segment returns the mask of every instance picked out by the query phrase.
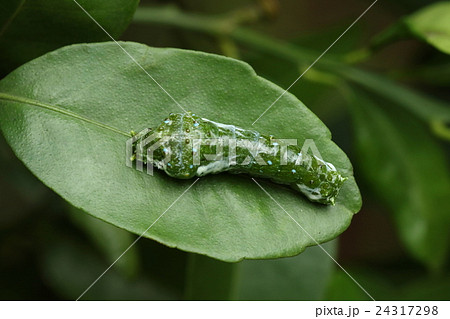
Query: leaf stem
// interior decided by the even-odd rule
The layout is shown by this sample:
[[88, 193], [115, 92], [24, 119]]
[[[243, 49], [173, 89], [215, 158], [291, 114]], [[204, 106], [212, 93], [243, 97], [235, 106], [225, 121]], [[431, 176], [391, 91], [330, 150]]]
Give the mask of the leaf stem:
[[350, 52], [345, 55], [344, 55], [343, 59], [345, 63], [350, 64], [358, 64], [366, 61], [372, 58], [374, 51], [369, 48], [365, 47], [362, 48], [357, 50], [355, 50]]
[[241, 264], [224, 262], [201, 255], [190, 253], [188, 257], [187, 273], [185, 293], [185, 299], [190, 300], [237, 300], [237, 282], [240, 265]]
[[297, 62], [313, 61], [317, 56], [315, 52], [304, 50], [288, 43], [276, 40], [252, 30], [238, 25], [233, 17], [228, 15], [223, 15], [207, 16], [199, 14], [189, 13], [185, 13], [173, 6], [159, 7], [140, 7], [136, 12], [134, 18], [134, 22], [139, 23], [146, 23], [176, 27], [192, 31], [204, 33], [212, 36], [221, 37], [227, 36], [240, 43], [258, 50], [259, 51], [282, 57]]
[[2, 100], [20, 103], [37, 106], [42, 108], [56, 112], [94, 125], [107, 130], [129, 137], [131, 137], [131, 133], [125, 132], [113, 127], [91, 119], [82, 116], [75, 113], [59, 107], [43, 103], [33, 100], [22, 97], [15, 96], [4, 93], [0, 93], [0, 100]]
[[[227, 36], [239, 43], [262, 53], [282, 58], [300, 65], [310, 64], [316, 59], [319, 53], [290, 43], [275, 39], [247, 28], [231, 23], [232, 20], [225, 15], [208, 16], [183, 12], [174, 6], [160, 7], [139, 7], [134, 18], [134, 22], [171, 26], [219, 37]], [[450, 110], [447, 104], [441, 101], [414, 91], [402, 86], [388, 78], [351, 66], [327, 53], [327, 55], [321, 58], [314, 67], [322, 72], [342, 78], [386, 98], [417, 116], [428, 123], [432, 121], [450, 121]], [[354, 63], [364, 58], [369, 53], [362, 49], [356, 56], [352, 57]]]

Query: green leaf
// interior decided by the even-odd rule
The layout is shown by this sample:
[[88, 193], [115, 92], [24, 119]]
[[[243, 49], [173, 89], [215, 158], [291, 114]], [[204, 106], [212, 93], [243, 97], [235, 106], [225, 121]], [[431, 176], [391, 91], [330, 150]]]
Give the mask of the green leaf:
[[410, 16], [406, 18], [404, 22], [409, 29], [410, 32], [417, 37], [425, 41], [439, 50], [450, 55], [450, 1], [444, 1], [442, 2], [435, 3], [422, 9]]
[[442, 52], [450, 55], [450, 1], [444, 1], [435, 3], [423, 8], [411, 15], [405, 17], [388, 28], [372, 40], [372, 47], [375, 49], [400, 39], [411, 37], [415, 37], [426, 42]]
[[410, 114], [393, 108], [386, 110], [381, 107], [386, 101], [378, 101], [377, 105], [370, 99], [360, 94], [353, 102], [352, 112], [354, 117], [359, 166], [375, 195], [388, 205], [391, 210], [399, 231], [402, 240], [412, 255], [431, 268], [435, 270], [441, 267], [445, 260], [448, 249], [448, 231], [450, 224], [448, 213], [450, 209], [450, 203], [448, 199], [450, 192], [450, 175], [445, 157], [439, 145], [430, 135], [426, 127], [418, 120]]
[[[66, 45], [74, 43], [103, 41], [111, 38], [72, 0], [35, 0], [31, 1], [21, 0], [0, 0], [0, 58], [2, 62], [0, 68], [0, 76], [6, 74], [22, 64], [45, 53]], [[140, 0], [78, 0], [77, 2], [114, 38], [120, 36], [130, 22]]]
[[[308, 249], [301, 255], [289, 258], [285, 258], [274, 260], [253, 260], [243, 261], [240, 266], [239, 283], [239, 300], [322, 300], [330, 278], [334, 270], [334, 262], [320, 247], [316, 246]], [[337, 241], [329, 242], [322, 246], [329, 254], [335, 257], [337, 253]]]
[[[96, 217], [140, 235], [164, 212], [170, 207], [166, 214], [144, 235], [168, 246], [202, 254], [226, 261], [238, 261], [242, 259], [271, 258], [296, 255], [315, 243], [295, 222], [246, 175], [219, 174], [202, 178], [174, 204], [176, 199], [192, 184], [192, 180], [176, 180], [159, 171], [150, 176], [125, 166], [125, 146], [131, 130], [137, 131], [156, 125], [171, 112], [179, 112], [180, 108], [114, 43], [100, 43], [69, 46], [43, 56], [17, 69], [0, 82], [0, 129], [16, 154], [35, 175], [69, 202]], [[330, 140], [330, 133], [320, 120], [291, 94], [287, 93], [278, 101], [277, 108], [269, 111], [253, 128], [252, 123], [284, 90], [256, 75], [248, 65], [239, 61], [215, 55], [175, 49], [158, 49], [135, 43], [122, 43], [125, 49], [185, 108], [209, 119], [254, 129], [283, 138], [296, 138], [301, 146], [306, 138], [313, 139], [325, 160], [334, 164], [348, 178], [334, 206], [314, 204], [297, 192], [268, 181], [260, 181], [264, 188], [320, 243], [333, 239], [347, 228], [353, 215], [361, 207], [361, 198], [352, 173], [352, 167], [346, 155]]]

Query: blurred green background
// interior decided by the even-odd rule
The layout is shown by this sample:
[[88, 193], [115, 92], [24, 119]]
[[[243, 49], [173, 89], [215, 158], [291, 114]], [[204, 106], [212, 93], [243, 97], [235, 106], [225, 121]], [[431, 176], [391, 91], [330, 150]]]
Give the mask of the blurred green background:
[[[450, 18], [434, 17], [431, 21], [445, 21], [433, 32], [443, 36], [437, 40], [421, 33], [419, 19], [407, 18], [436, 1], [414, 0], [398, 0], [394, 2], [380, 1], [336, 43], [334, 47], [290, 91], [308, 106], [332, 131], [334, 140], [349, 156], [355, 168], [355, 176], [363, 196], [363, 206], [346, 232], [323, 247], [377, 300], [450, 299], [449, 235], [450, 217], [449, 143], [450, 45]], [[286, 89], [372, 2], [360, 0], [331, 1], [327, 0], [248, 0], [210, 1], [204, 0], [162, 1], [141, 1], [133, 20], [120, 38], [159, 47], [174, 47], [216, 53], [246, 61], [262, 76]], [[23, 166], [0, 134], [0, 300], [57, 300], [76, 299], [137, 237], [79, 212], [46, 187]], [[239, 263], [231, 277], [226, 263], [203, 258], [203, 273], [192, 274], [192, 263], [200, 261], [185, 252], [168, 248], [148, 239], [141, 239], [82, 299], [119, 300], [239, 299], [244, 300], [369, 300], [368, 296], [317, 247], [309, 248], [299, 256], [274, 260], [246, 261]], [[67, 39], [67, 43], [106, 40], [103, 34], [85, 39]], [[336, 61], [345, 67], [326, 66], [326, 61]], [[3, 58], [1, 70], [12, 71]]]

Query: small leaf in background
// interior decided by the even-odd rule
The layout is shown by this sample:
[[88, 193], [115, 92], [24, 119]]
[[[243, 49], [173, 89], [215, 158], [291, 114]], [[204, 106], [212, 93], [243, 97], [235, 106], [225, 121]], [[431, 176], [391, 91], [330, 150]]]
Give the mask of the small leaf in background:
[[380, 200], [387, 204], [397, 225], [401, 239], [412, 255], [433, 270], [440, 269], [445, 261], [449, 243], [450, 211], [450, 204], [448, 200], [450, 193], [450, 175], [446, 159], [437, 142], [430, 135], [426, 126], [409, 113], [393, 108], [387, 109], [382, 107], [386, 102], [382, 100], [372, 100], [360, 93], [353, 101], [351, 109], [354, 122], [359, 169], [366, 179], [369, 187]]
[[[0, 61], [0, 77], [6, 74], [22, 64], [45, 53], [69, 44], [84, 42], [96, 42], [110, 39], [106, 33], [98, 27], [92, 19], [72, 0], [35, 0], [31, 1], [21, 0], [0, 0]], [[77, 2], [109, 33], [115, 38], [121, 35], [130, 22], [140, 0], [78, 0]]]
[[426, 42], [442, 52], [450, 55], [450, 1], [444, 1], [435, 3], [421, 9], [413, 14], [405, 17], [386, 29], [372, 40], [373, 48], [377, 48], [401, 39], [411, 37], [416, 37]]
[[436, 3], [422, 9], [405, 19], [405, 23], [412, 34], [425, 41], [439, 50], [450, 55], [450, 1]]
[[[319, 247], [309, 247], [305, 252], [298, 256], [273, 260], [251, 260], [243, 261], [240, 266], [239, 281], [237, 285], [239, 290], [239, 300], [323, 300], [327, 286], [335, 267], [333, 260]], [[333, 241], [322, 245], [323, 247], [331, 256], [336, 257], [337, 253], [337, 242]], [[359, 289], [353, 282], [353, 285]]]
[[[30, 62], [13, 72], [0, 82], [0, 129], [18, 157], [47, 185], [71, 203], [92, 215], [119, 227], [140, 235], [191, 185], [192, 181], [175, 180], [158, 170], [151, 176], [125, 166], [125, 143], [131, 130], [137, 131], [156, 125], [171, 112], [180, 112], [180, 108], [114, 43], [72, 45], [48, 54]], [[273, 258], [296, 255], [315, 242], [307, 235], [246, 175], [219, 174], [204, 177], [173, 206], [145, 235], [168, 246], [202, 254], [226, 261], [238, 261], [242, 259]], [[245, 63], [220, 56], [176, 49], [158, 49], [135, 43], [123, 43], [124, 47], [185, 108], [209, 119], [249, 128], [253, 122], [284, 90], [259, 76]], [[330, 132], [320, 120], [294, 96], [288, 93], [253, 127], [259, 131], [284, 138], [296, 138], [301, 146], [306, 138], [313, 139], [325, 160], [334, 164], [348, 179], [344, 184], [335, 206], [317, 205], [295, 192], [269, 181], [260, 181], [264, 188], [319, 242], [329, 241], [344, 231], [361, 205], [359, 190], [352, 175], [352, 166], [346, 155], [330, 140]], [[70, 111], [71, 116], [60, 113]], [[105, 125], [115, 128], [106, 129]]]

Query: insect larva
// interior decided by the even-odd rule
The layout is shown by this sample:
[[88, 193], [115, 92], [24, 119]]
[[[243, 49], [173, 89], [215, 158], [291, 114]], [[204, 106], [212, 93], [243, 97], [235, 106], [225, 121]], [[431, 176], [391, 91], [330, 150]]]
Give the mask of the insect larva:
[[235, 126], [217, 123], [190, 113], [172, 113], [154, 130], [149, 129], [134, 136], [133, 160], [142, 161], [163, 170], [171, 177], [185, 179], [228, 171], [232, 173], [246, 173], [253, 176], [268, 178], [277, 183], [289, 185], [304, 194], [309, 200], [324, 204], [334, 204], [336, 198], [343, 183], [347, 178], [343, 177], [332, 164], [326, 162], [314, 155], [304, 154], [299, 146], [287, 144], [270, 136], [261, 134], [256, 131], [243, 129]]

